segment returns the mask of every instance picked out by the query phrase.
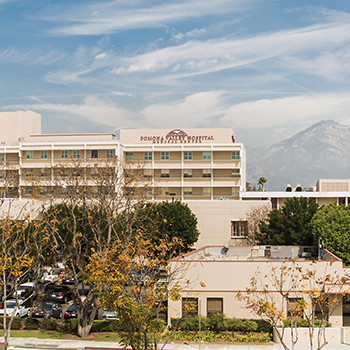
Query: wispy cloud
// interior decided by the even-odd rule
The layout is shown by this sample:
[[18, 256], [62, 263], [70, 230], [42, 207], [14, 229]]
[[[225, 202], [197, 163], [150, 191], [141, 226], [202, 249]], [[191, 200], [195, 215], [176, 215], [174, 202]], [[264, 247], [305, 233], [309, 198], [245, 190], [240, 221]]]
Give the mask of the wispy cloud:
[[24, 63], [36, 65], [49, 65], [57, 62], [63, 59], [67, 55], [63, 52], [59, 52], [55, 50], [46, 51], [45, 53], [43, 49], [36, 50], [34, 49], [25, 51], [12, 47], [5, 49], [0, 51], [0, 62], [13, 63]]
[[[350, 22], [344, 22], [309, 26], [303, 28], [259, 35], [244, 39], [232, 39], [228, 38], [202, 41], [190, 41], [178, 46], [169, 47], [128, 58], [123, 58], [121, 66], [112, 71], [117, 74], [148, 72], [176, 72], [172, 74], [174, 78], [179, 78], [216, 72], [230, 68], [235, 68], [247, 66], [275, 58], [280, 60], [277, 64], [281, 65], [290, 57], [301, 54], [312, 62], [312, 58], [307, 55], [312, 54], [314, 58], [319, 59], [325, 50], [332, 49], [334, 53], [333, 58], [335, 58], [338, 50], [344, 51], [344, 47], [349, 47], [350, 41]], [[304, 69], [311, 73], [329, 77], [330, 75], [319, 70], [310, 70], [304, 63]], [[333, 62], [342, 66], [346, 61], [337, 59]], [[303, 64], [298, 68], [303, 70]]]
[[66, 23], [75, 23], [64, 26], [60, 26], [52, 30], [52, 33], [59, 35], [93, 35], [110, 34], [117, 31], [142, 28], [154, 28], [166, 25], [171, 23], [209, 15], [214, 15], [228, 13], [239, 12], [249, 7], [251, 3], [258, 0], [196, 0], [168, 1], [161, 5], [155, 4], [147, 7], [143, 6], [134, 7], [132, 4], [127, 8], [121, 9], [120, 1], [115, 0], [107, 2], [100, 2], [88, 5], [84, 4], [80, 6], [69, 6], [68, 9], [61, 9], [62, 15], [51, 15], [47, 13], [41, 17], [42, 19]]
[[[104, 124], [109, 127], [130, 126], [136, 126], [133, 122], [134, 114], [130, 111], [124, 108], [119, 107], [116, 103], [107, 101], [99, 96], [90, 95], [85, 97], [82, 103], [67, 104], [59, 103], [58, 104], [46, 102], [40, 98], [32, 96], [33, 103], [21, 105], [21, 108], [33, 110], [45, 114], [58, 114], [63, 116], [66, 118], [83, 117], [95, 123]], [[4, 107], [8, 110], [17, 109], [18, 105], [9, 105]]]

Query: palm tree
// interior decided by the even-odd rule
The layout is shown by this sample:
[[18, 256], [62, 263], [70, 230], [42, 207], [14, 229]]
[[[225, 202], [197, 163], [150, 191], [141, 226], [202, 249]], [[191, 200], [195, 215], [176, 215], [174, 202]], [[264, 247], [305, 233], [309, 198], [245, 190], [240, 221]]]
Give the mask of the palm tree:
[[262, 178], [261, 176], [258, 180], [258, 185], [260, 185], [263, 192], [264, 190], [264, 185], [267, 181], [267, 180], [266, 178], [262, 176]]

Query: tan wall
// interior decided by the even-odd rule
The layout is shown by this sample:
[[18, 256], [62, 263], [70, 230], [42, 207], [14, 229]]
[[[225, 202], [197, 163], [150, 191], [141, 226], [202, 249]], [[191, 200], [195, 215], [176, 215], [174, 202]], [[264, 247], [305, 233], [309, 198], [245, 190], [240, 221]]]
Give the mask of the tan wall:
[[[251, 313], [244, 301], [239, 301], [236, 297], [238, 292], [246, 293], [246, 289], [249, 285], [252, 278], [255, 277], [269, 290], [279, 308], [283, 308], [279, 294], [268, 279], [264, 277], [271, 275], [272, 269], [281, 267], [284, 262], [280, 261], [235, 261], [231, 260], [223, 261], [222, 259], [208, 261], [204, 258], [200, 260], [184, 262], [173, 262], [172, 268], [177, 268], [181, 274], [180, 284], [182, 289], [182, 295], [185, 297], [197, 297], [201, 302], [201, 314], [206, 316], [206, 306], [208, 297], [223, 297], [223, 311], [228, 317], [247, 318], [259, 318]], [[342, 261], [337, 261], [332, 263], [324, 261], [317, 262], [315, 266], [311, 261], [296, 261], [305, 273], [306, 269], [313, 270], [316, 265], [317, 276], [324, 276], [325, 271], [333, 276], [337, 274], [342, 277]], [[181, 301], [169, 301], [169, 317], [177, 317], [181, 316]], [[341, 308], [337, 308], [333, 314], [331, 321], [333, 326], [342, 326], [342, 312]], [[332, 291], [340, 292], [340, 287], [335, 287]], [[286, 266], [290, 266], [293, 262], [285, 262]], [[306, 300], [308, 296], [304, 294], [303, 296]], [[256, 275], [258, 269], [261, 273]], [[289, 287], [287, 282], [285, 289]], [[301, 292], [300, 294], [294, 296], [301, 296]]]
[[192, 201], [189, 200], [185, 201], [198, 219], [198, 228], [201, 233], [198, 242], [194, 244], [198, 248], [210, 245], [221, 245], [225, 244], [236, 245], [235, 239], [231, 237], [231, 220], [244, 220], [246, 214], [253, 206], [260, 205], [271, 204], [270, 201], [222, 201], [218, 200], [212, 201]]
[[15, 112], [0, 112], [0, 118], [1, 128], [2, 132], [0, 140], [2, 142], [6, 145], [18, 145], [20, 140], [25, 141], [29, 140], [31, 134], [41, 133], [41, 116], [33, 111], [17, 111]]

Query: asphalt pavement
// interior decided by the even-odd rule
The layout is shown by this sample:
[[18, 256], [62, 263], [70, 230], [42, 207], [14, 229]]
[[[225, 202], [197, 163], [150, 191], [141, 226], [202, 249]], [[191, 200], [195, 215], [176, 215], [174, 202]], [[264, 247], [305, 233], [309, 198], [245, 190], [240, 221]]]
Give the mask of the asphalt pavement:
[[[26, 338], [10, 338], [10, 349], [16, 350], [25, 349], [27, 350], [32, 349], [48, 350], [52, 349], [79, 350], [87, 349], [94, 350], [120, 350], [124, 349], [119, 343], [113, 342], [101, 342], [81, 340], [69, 340]], [[169, 350], [189, 350], [193, 349], [202, 350], [281, 350], [284, 348], [280, 345], [275, 343], [263, 344], [219, 344], [201, 343], [200, 348], [198, 343], [168, 343], [164, 349]], [[322, 350], [350, 350], [350, 344], [328, 344]], [[295, 344], [295, 350], [306, 350], [310, 347], [305, 344]], [[3, 343], [3, 338], [0, 338], [0, 344]]]

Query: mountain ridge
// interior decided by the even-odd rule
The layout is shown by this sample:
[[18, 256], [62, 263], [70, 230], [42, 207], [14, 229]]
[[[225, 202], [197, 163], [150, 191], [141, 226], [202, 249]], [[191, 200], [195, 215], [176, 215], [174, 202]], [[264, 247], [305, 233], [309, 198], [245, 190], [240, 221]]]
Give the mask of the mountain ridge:
[[265, 177], [269, 180], [265, 186], [266, 190], [284, 190], [287, 184], [291, 184], [294, 187], [299, 184], [304, 187], [315, 186], [318, 179], [325, 178], [350, 178], [350, 126], [341, 124], [333, 120], [322, 120], [286, 139], [264, 148], [255, 148], [247, 147], [247, 181], [253, 186], [261, 175]]

